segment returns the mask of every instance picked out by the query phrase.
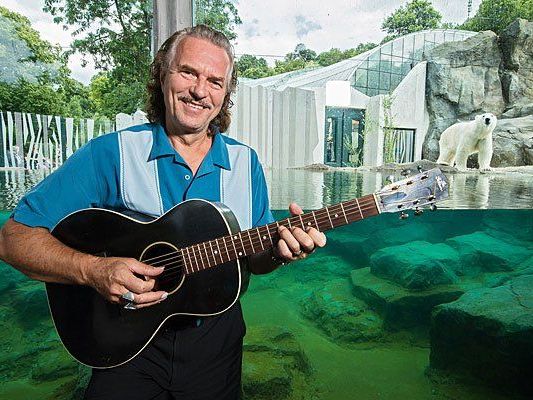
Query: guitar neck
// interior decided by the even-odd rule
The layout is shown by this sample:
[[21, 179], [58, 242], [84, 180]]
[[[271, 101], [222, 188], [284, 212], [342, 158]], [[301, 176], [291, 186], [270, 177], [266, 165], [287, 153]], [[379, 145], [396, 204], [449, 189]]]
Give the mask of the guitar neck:
[[278, 227], [284, 226], [290, 229], [296, 227], [303, 229], [313, 227], [320, 231], [326, 231], [380, 214], [380, 210], [377, 204], [375, 195], [371, 194], [360, 198], [344, 202], [265, 225], [218, 238], [210, 241], [203, 242], [181, 249], [181, 253], [184, 264], [184, 274], [191, 274], [226, 262], [269, 250], [276, 245], [279, 240]]

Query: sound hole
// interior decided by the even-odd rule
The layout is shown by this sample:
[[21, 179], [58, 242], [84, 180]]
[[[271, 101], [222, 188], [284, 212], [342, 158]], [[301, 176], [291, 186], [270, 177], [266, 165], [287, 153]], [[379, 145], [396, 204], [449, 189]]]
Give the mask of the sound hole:
[[156, 243], [147, 248], [142, 256], [140, 261], [155, 267], [165, 267], [164, 272], [158, 276], [154, 290], [163, 290], [169, 292], [174, 290], [182, 282], [183, 274], [183, 262], [181, 252], [176, 250], [174, 247], [164, 243]]

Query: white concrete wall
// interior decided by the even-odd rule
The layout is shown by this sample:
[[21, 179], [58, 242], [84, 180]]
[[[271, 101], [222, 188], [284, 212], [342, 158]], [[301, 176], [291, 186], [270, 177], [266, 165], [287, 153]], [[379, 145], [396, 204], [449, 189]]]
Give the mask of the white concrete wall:
[[383, 102], [384, 96], [381, 95], [370, 97], [365, 113], [365, 128], [364, 135], [363, 158], [363, 166], [380, 166], [383, 162], [383, 153], [384, 133], [383, 129], [384, 121]]
[[402, 128], [415, 129], [415, 148], [414, 157], [415, 161], [421, 159], [423, 142], [428, 130], [429, 124], [429, 116], [426, 106], [425, 93], [426, 71], [426, 62], [419, 62], [408, 74], [394, 91], [392, 95], [391, 114], [394, 128]]
[[234, 106], [232, 110], [232, 122], [227, 134], [232, 137], [249, 145], [256, 150], [263, 165], [267, 167], [282, 168], [301, 166], [323, 161], [324, 89], [315, 90], [289, 87], [282, 91], [260, 86], [249, 86], [241, 82], [234, 97]]

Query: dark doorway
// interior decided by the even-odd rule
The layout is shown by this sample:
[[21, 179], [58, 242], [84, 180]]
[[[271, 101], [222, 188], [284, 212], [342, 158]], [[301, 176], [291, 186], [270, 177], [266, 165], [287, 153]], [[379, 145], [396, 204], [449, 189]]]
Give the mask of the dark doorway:
[[332, 166], [361, 166], [363, 161], [364, 123], [364, 110], [351, 108], [330, 107], [326, 106], [325, 131], [324, 164]]

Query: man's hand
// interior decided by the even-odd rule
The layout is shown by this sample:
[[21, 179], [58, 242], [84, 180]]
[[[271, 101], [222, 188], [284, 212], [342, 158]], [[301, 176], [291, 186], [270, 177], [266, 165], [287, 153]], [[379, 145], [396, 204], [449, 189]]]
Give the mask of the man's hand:
[[[307, 228], [305, 231], [297, 226], [290, 229], [281, 225], [278, 229], [280, 239], [277, 245], [274, 249], [275, 256], [288, 262], [306, 258], [308, 254], [312, 253], [316, 247], [324, 247], [326, 243], [326, 236], [315, 228], [311, 227]], [[292, 216], [298, 215], [304, 213], [300, 206], [295, 203], [291, 203], [289, 206], [289, 210]]]
[[132, 305], [136, 308], [141, 308], [156, 304], [167, 298], [168, 293], [161, 291], [153, 291], [156, 282], [154, 278], [161, 274], [165, 268], [153, 267], [142, 263], [132, 258], [102, 258], [98, 257], [90, 264], [86, 267], [85, 271], [87, 284], [91, 286], [101, 294], [106, 299], [114, 303], [124, 303], [124, 299], [122, 296], [129, 292], [133, 295]]

